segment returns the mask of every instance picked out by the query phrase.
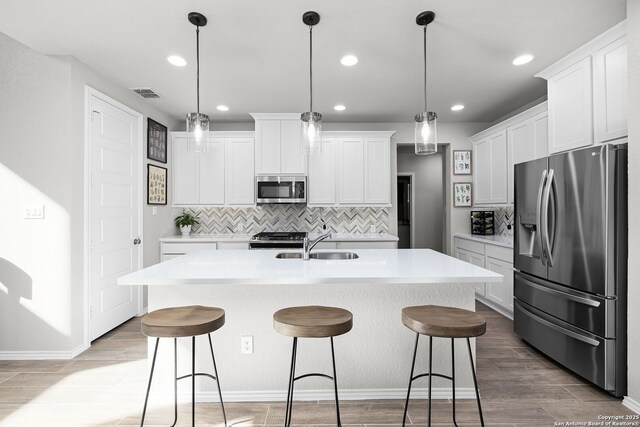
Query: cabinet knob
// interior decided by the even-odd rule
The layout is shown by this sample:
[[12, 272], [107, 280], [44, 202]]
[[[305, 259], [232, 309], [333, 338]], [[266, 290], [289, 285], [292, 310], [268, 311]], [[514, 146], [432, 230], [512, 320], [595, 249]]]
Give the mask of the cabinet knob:
[[142, 244], [141, 243], [141, 239], [139, 238], [135, 238], [133, 242], [135, 246], [136, 245]]

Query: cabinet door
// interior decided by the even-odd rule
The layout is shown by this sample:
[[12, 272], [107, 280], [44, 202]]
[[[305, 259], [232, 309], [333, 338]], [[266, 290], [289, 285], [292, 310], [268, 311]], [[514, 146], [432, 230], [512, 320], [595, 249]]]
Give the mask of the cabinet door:
[[280, 143], [281, 137], [280, 120], [258, 120], [255, 126], [256, 143], [255, 158], [255, 174], [279, 174], [281, 169], [280, 158]]
[[574, 65], [552, 77], [548, 81], [549, 142], [549, 153], [554, 153], [591, 145], [593, 141], [592, 128], [592, 78], [591, 57], [587, 57]]
[[208, 205], [221, 205], [225, 203], [225, 141], [221, 138], [211, 138], [207, 154], [197, 155], [199, 162], [199, 204]]
[[474, 175], [475, 185], [474, 191], [475, 195], [474, 200], [476, 204], [486, 204], [507, 203], [507, 150], [506, 129], [488, 137], [474, 144], [474, 157], [475, 171]]
[[[484, 268], [484, 256], [479, 254], [456, 247], [455, 250], [455, 257], [461, 260], [483, 268]], [[485, 286], [484, 282], [473, 283], [475, 290], [476, 295], [484, 297], [485, 295]]]
[[595, 141], [602, 142], [627, 136], [628, 132], [627, 127], [627, 49], [626, 36], [600, 50], [595, 54], [594, 117]]
[[538, 159], [546, 157], [548, 154], [548, 114], [549, 113], [545, 112], [540, 114], [533, 117], [534, 138], [535, 154], [533, 158], [529, 159], [530, 160]]
[[339, 140], [338, 159], [339, 157], [339, 198], [338, 203], [343, 204], [364, 204], [364, 138], [344, 138]]
[[474, 162], [473, 169], [473, 175], [475, 183], [473, 188], [474, 204], [491, 203], [491, 146], [490, 139], [485, 139], [473, 144], [473, 158]]
[[308, 195], [307, 199], [308, 205], [330, 205], [336, 203], [335, 158], [334, 152], [335, 146], [335, 140], [331, 139], [322, 139], [322, 150], [309, 156], [308, 191]]
[[509, 311], [513, 313], [513, 265], [510, 263], [490, 257], [486, 257], [486, 264], [485, 268], [504, 276], [504, 281], [501, 283], [486, 283], [486, 298], [494, 302]]
[[227, 138], [225, 145], [226, 158], [225, 183], [225, 203], [229, 205], [251, 205], [255, 204], [255, 188], [254, 165], [254, 139], [250, 138]]
[[172, 144], [173, 148], [172, 171], [173, 192], [172, 205], [195, 205], [199, 204], [199, 188], [198, 165], [198, 157], [197, 153], [187, 152], [187, 141], [186, 137], [172, 137]]
[[365, 203], [370, 204], [390, 204], [390, 143], [389, 139], [381, 138], [366, 138], [365, 141]]
[[281, 173], [286, 174], [295, 174], [306, 175], [306, 165], [303, 147], [302, 136], [302, 125], [300, 120], [282, 120], [280, 128], [280, 157]]
[[509, 159], [508, 166], [508, 203], [513, 203], [514, 197], [514, 174], [513, 176], [514, 165], [520, 163], [533, 159], [535, 157], [534, 130], [534, 124], [532, 119], [528, 119], [521, 123], [507, 128], [508, 154]]

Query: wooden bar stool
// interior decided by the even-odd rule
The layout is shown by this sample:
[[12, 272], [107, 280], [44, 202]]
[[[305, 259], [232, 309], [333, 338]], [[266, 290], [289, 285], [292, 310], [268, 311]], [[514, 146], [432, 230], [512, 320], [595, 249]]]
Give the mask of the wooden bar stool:
[[[313, 376], [328, 378], [334, 382], [334, 387], [336, 407], [337, 426], [341, 426], [340, 417], [333, 337], [348, 333], [352, 328], [352, 313], [344, 309], [334, 307], [316, 306], [301, 306], [281, 309], [273, 315], [274, 329], [281, 334], [293, 337], [293, 344], [289, 382], [285, 414], [285, 427], [290, 427], [293, 401], [294, 382], [300, 379]], [[329, 337], [331, 342], [331, 351], [333, 371], [333, 376], [320, 373], [311, 373], [295, 377], [295, 369], [297, 353], [297, 338], [325, 338]]]
[[[402, 323], [416, 333], [416, 338], [410, 377], [403, 418], [403, 427], [405, 425], [412, 382], [424, 376], [429, 376], [428, 401], [428, 425], [431, 426], [431, 403], [432, 377], [436, 376], [451, 380], [453, 393], [453, 423], [457, 426], [455, 411], [455, 363], [454, 338], [466, 338], [474, 384], [481, 425], [484, 427], [484, 423], [470, 342], [470, 338], [479, 336], [484, 334], [486, 330], [486, 321], [484, 317], [472, 311], [456, 308], [431, 305], [417, 306], [407, 307], [402, 310]], [[432, 343], [433, 337], [451, 338], [452, 376], [436, 373], [432, 373]], [[429, 336], [429, 372], [414, 376], [414, 371], [419, 338], [420, 334]]]
[[[226, 414], [224, 408], [212, 343], [210, 333], [215, 331], [225, 324], [225, 312], [222, 308], [197, 306], [172, 307], [157, 310], [144, 315], [141, 322], [143, 334], [150, 337], [156, 337], [156, 341], [151, 369], [140, 426], [142, 427], [144, 423], [150, 389], [152, 381], [160, 338], [174, 338], [174, 420], [172, 426], [177, 423], [177, 380], [192, 377], [192, 426], [195, 425], [195, 376], [206, 376], [215, 380], [217, 385], [225, 426], [227, 426]], [[215, 376], [207, 373], [195, 373], [195, 339], [197, 335], [207, 334], [212, 357]], [[192, 337], [192, 373], [178, 377], [177, 370], [177, 337]]]

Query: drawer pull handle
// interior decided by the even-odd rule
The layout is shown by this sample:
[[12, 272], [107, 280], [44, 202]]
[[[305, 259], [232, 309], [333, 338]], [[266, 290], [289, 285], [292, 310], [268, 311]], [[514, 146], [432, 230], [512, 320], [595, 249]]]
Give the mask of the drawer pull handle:
[[564, 298], [581, 304], [586, 305], [593, 307], [600, 307], [600, 302], [598, 301], [570, 294], [552, 289], [539, 285], [527, 279], [520, 275], [516, 274], [516, 278], [529, 286], [534, 288], [540, 291]]
[[530, 312], [523, 307], [521, 309], [523, 313], [535, 321], [540, 323], [565, 335], [578, 340], [595, 347], [599, 346], [600, 342], [596, 340], [576, 333], [553, 323], [539, 317]]

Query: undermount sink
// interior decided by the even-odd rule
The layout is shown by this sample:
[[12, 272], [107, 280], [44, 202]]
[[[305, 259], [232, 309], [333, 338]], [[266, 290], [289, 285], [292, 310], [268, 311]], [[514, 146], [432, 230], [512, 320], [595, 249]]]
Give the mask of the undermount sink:
[[278, 253], [276, 256], [277, 259], [302, 259], [302, 253], [294, 252], [284, 252], [282, 253]]
[[328, 260], [350, 260], [359, 258], [358, 254], [351, 252], [318, 252], [316, 253], [311, 253], [310, 256], [311, 259]]

